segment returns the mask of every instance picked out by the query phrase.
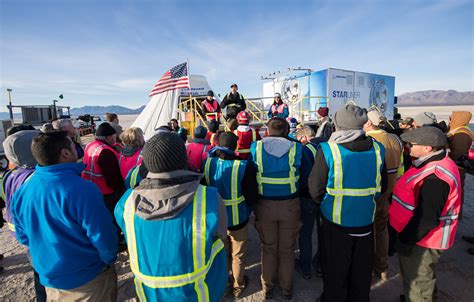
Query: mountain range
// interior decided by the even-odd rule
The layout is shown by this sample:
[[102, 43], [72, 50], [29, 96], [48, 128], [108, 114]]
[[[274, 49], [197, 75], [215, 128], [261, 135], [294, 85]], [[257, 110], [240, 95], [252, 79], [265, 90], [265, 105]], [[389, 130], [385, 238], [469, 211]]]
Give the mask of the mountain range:
[[101, 116], [108, 112], [113, 113], [120, 115], [126, 115], [139, 114], [145, 107], [145, 105], [135, 109], [131, 109], [126, 107], [113, 105], [114, 106], [86, 106], [78, 108], [71, 108], [71, 116], [78, 116], [88, 114], [96, 116]]
[[[445, 91], [441, 90], [428, 90], [426, 91], [421, 91], [405, 93], [398, 96], [398, 102], [396, 106], [438, 106], [461, 105], [474, 105], [474, 91], [460, 92], [453, 90], [449, 90]], [[88, 114], [97, 116], [101, 116], [108, 112], [116, 113], [119, 115], [128, 115], [139, 114], [145, 107], [145, 105], [135, 109], [131, 109], [126, 107], [115, 105], [110, 106], [85, 106], [71, 109], [71, 115], [76, 116]], [[8, 119], [10, 115], [6, 112], [0, 112], [0, 119]], [[14, 113], [15, 118], [21, 118], [21, 113]]]
[[474, 91], [460, 92], [453, 90], [444, 91], [442, 90], [428, 90], [426, 91], [421, 91], [406, 93], [402, 94], [398, 96], [398, 101], [397, 106], [438, 106], [461, 105], [474, 105]]

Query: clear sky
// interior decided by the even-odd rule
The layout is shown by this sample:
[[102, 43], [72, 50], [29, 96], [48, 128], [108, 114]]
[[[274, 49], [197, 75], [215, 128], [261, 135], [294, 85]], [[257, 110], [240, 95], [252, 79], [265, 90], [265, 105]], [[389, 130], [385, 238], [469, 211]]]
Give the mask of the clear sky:
[[48, 104], [60, 94], [65, 94], [63, 104], [78, 107], [86, 105], [120, 105], [135, 108], [147, 103], [149, 91], [166, 70], [189, 59], [191, 73], [205, 75], [216, 93], [226, 94], [232, 82], [238, 83], [240, 91], [247, 97], [257, 97], [262, 95], [262, 82], [259, 77], [276, 71], [298, 66], [318, 70], [331, 67], [396, 76], [396, 94], [429, 89], [467, 91], [474, 90], [474, 24], [474, 1], [279, 1], [175, 1], [21, 0], [0, 0], [0, 72], [0, 111], [6, 111], [6, 88], [13, 88], [13, 100], [15, 104]]

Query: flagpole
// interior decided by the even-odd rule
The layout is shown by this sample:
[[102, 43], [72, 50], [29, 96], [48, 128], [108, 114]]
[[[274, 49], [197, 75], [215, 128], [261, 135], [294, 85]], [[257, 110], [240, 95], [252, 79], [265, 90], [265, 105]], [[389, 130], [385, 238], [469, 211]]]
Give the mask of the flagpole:
[[[189, 88], [189, 100], [192, 116], [192, 125], [190, 131], [192, 136], [194, 136], [194, 130], [196, 127], [196, 115], [197, 107], [195, 103], [194, 105], [192, 99], [191, 80], [189, 64], [189, 57], [188, 57], [186, 62], [187, 64], [187, 69]], [[194, 106], [194, 111], [193, 109]]]

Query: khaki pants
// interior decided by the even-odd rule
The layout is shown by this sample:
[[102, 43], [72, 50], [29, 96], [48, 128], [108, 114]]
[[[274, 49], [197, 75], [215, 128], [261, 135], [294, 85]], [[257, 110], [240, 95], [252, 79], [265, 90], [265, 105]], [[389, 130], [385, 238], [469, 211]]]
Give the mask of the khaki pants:
[[374, 221], [375, 245], [374, 272], [377, 274], [388, 271], [388, 247], [389, 243], [388, 234], [388, 229], [387, 225], [389, 216], [388, 214], [389, 204], [388, 198], [386, 196], [382, 196], [376, 199], [376, 209]]
[[46, 287], [47, 301], [96, 301], [115, 302], [117, 299], [117, 275], [114, 266], [112, 266], [100, 274], [93, 280], [77, 288], [69, 290], [64, 290]]
[[399, 256], [400, 269], [403, 280], [405, 297], [407, 301], [414, 302], [427, 302], [434, 301], [434, 296], [436, 284], [436, 266], [438, 262], [442, 251], [438, 250], [425, 248], [417, 245], [406, 245], [398, 242], [397, 249]]
[[244, 289], [245, 285], [244, 283], [245, 269], [245, 257], [247, 252], [248, 236], [248, 222], [244, 227], [238, 230], [232, 231], [227, 231], [227, 238], [225, 242], [226, 250], [227, 251], [228, 267], [232, 269], [233, 283], [233, 289]]
[[255, 226], [260, 236], [262, 244], [262, 254], [261, 258], [262, 264], [262, 274], [261, 278], [263, 291], [267, 292], [272, 290], [277, 276], [283, 294], [288, 294], [292, 292], [293, 280], [293, 275], [295, 263], [294, 255], [295, 243], [298, 233], [302, 225], [300, 218], [300, 203], [299, 198], [285, 200], [269, 200], [259, 199], [256, 206], [255, 211], [256, 219]]

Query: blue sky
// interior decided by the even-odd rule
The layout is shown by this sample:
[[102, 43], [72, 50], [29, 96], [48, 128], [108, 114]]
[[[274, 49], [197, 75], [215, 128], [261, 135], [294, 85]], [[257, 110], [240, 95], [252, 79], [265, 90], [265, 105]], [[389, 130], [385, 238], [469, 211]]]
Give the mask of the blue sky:
[[262, 86], [261, 76], [275, 71], [298, 66], [318, 70], [330, 67], [392, 75], [396, 77], [396, 94], [429, 89], [468, 91], [474, 90], [474, 34], [474, 1], [225, 1], [139, 1], [43, 0], [0, 0], [0, 86], [1, 90], [0, 111], [6, 111], [6, 88], [12, 88], [14, 104], [48, 104], [61, 93], [66, 97], [62, 103], [76, 107], [87, 105], [120, 105], [135, 108], [148, 102], [148, 92], [167, 69], [189, 58], [191, 73], [205, 75], [216, 93], [226, 94], [231, 83], [236, 82], [245, 96], [252, 97], [261, 96]]

